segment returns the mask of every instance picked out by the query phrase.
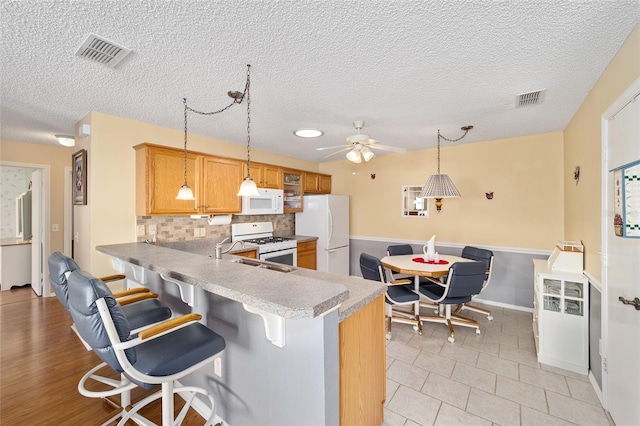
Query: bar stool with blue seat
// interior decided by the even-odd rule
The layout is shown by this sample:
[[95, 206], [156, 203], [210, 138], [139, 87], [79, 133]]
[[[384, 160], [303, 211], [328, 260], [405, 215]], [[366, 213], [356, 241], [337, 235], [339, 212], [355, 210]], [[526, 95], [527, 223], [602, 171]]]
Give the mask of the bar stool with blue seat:
[[454, 262], [449, 269], [446, 283], [442, 285], [434, 280], [434, 285], [420, 287], [420, 293], [425, 297], [431, 301], [445, 307], [445, 316], [420, 316], [420, 320], [430, 322], [443, 323], [447, 324], [449, 328], [449, 335], [448, 339], [452, 344], [455, 340], [455, 333], [453, 325], [475, 328], [476, 334], [480, 334], [480, 326], [475, 320], [463, 317], [452, 313], [451, 305], [457, 305], [469, 302], [473, 296], [479, 294], [482, 289], [485, 278], [486, 270], [485, 262], [479, 261], [472, 261], [468, 262]]
[[[172, 314], [171, 310], [159, 301], [156, 294], [150, 292], [149, 289], [142, 288], [117, 293], [113, 296], [119, 303], [132, 328], [138, 331], [171, 318]], [[82, 378], [78, 386], [79, 391], [82, 395], [95, 398], [101, 398], [113, 407], [120, 411], [104, 424], [109, 424], [124, 414], [126, 409], [131, 403], [131, 384], [130, 380], [121, 375], [120, 380], [115, 380], [100, 374], [101, 370], [107, 366], [103, 362], [87, 372]], [[49, 280], [60, 303], [69, 311], [69, 303], [68, 276], [74, 271], [81, 270], [73, 259], [60, 252], [54, 252], [48, 257], [49, 273]], [[118, 274], [109, 276], [103, 279], [109, 281], [120, 280], [127, 277]], [[120, 401], [117, 403], [109, 399], [114, 396], [118, 396]], [[86, 347], [90, 348], [86, 341], [79, 336]]]
[[[376, 281], [387, 283], [387, 290], [385, 294], [386, 306], [386, 311], [385, 316], [387, 323], [387, 331], [386, 335], [387, 339], [391, 339], [391, 328], [392, 322], [399, 322], [413, 325], [414, 330], [418, 331], [421, 336], [422, 332], [422, 325], [419, 315], [419, 295], [412, 290], [411, 280], [405, 279], [388, 281], [386, 275], [386, 271], [379, 259], [366, 253], [361, 253], [360, 258], [360, 267], [363, 278]], [[404, 306], [412, 306], [415, 311], [411, 312], [393, 308], [393, 305]]]
[[[203, 395], [208, 399], [211, 410], [205, 424], [210, 425], [215, 417], [217, 407], [212, 395], [205, 389], [192, 386], [175, 387], [174, 382], [212, 362], [220, 356], [226, 345], [223, 337], [198, 322], [202, 317], [197, 314], [189, 314], [169, 320], [134, 334], [121, 306], [117, 302], [104, 282], [81, 270], [72, 271], [68, 278], [69, 311], [81, 336], [107, 365], [130, 380], [130, 388], [137, 386], [148, 389], [159, 383], [162, 389], [136, 403], [123, 413], [119, 425], [123, 425], [130, 419], [142, 424], [149, 424], [148, 420], [139, 414], [139, 410], [157, 399], [162, 399], [162, 426], [179, 425], [183, 421], [197, 394]], [[178, 416], [174, 419], [174, 393], [179, 393], [186, 402]]]
[[[168, 319], [172, 316], [171, 310], [157, 299], [157, 294], [151, 292], [146, 288], [136, 288], [114, 293], [114, 297], [122, 307], [124, 313], [133, 329], [137, 330]], [[49, 280], [59, 302], [68, 310], [68, 299], [67, 276], [73, 271], [80, 269], [76, 262], [71, 258], [58, 251], [51, 254], [48, 259], [49, 273]], [[125, 279], [125, 275], [117, 274], [100, 278], [104, 282], [110, 282]]]

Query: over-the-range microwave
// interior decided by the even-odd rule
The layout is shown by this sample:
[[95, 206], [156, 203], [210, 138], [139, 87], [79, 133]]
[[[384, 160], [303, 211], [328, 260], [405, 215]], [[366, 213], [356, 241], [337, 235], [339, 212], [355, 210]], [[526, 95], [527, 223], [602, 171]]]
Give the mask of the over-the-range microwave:
[[275, 214], [283, 214], [283, 190], [277, 189], [272, 189], [258, 188], [259, 195], [253, 196], [242, 196], [242, 212], [239, 214], [246, 215]]

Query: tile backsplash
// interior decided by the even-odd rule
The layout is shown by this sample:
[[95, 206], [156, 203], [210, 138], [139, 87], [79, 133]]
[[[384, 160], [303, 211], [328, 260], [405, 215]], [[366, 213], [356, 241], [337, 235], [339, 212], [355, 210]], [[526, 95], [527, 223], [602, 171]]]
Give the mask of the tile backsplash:
[[[195, 219], [188, 216], [138, 216], [136, 222], [137, 226], [144, 226], [145, 235], [136, 237], [138, 242], [143, 242], [147, 239], [152, 240], [152, 233], [149, 228], [156, 227], [156, 241], [161, 243], [201, 239], [204, 238], [219, 238], [231, 235], [231, 224], [227, 225], [209, 225], [206, 219]], [[293, 235], [295, 232], [295, 213], [286, 213], [279, 215], [233, 215], [230, 223], [261, 222], [272, 222], [274, 226], [274, 235]], [[195, 236], [197, 231], [200, 236]]]

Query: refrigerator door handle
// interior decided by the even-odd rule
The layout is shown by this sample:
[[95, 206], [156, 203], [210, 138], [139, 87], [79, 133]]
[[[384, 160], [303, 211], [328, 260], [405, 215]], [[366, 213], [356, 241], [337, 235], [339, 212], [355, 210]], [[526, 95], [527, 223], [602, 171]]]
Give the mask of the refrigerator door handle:
[[337, 251], [337, 249], [326, 249], [324, 250], [330, 253], [332, 253]]
[[333, 232], [333, 218], [331, 209], [329, 207], [328, 211], [329, 215], [329, 237], [328, 244], [331, 245], [332, 236]]

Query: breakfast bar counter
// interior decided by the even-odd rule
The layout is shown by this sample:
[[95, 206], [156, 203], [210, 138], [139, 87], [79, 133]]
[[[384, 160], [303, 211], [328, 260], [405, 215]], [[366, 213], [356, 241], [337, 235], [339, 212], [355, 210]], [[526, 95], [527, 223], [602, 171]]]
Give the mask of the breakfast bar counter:
[[115, 269], [127, 276], [128, 286], [142, 285], [148, 287], [177, 314], [192, 312], [203, 315], [201, 322], [224, 337], [227, 345], [223, 356], [222, 367], [215, 371], [200, 371], [185, 377], [183, 385], [204, 386], [214, 394], [219, 405], [218, 415], [225, 424], [297, 425], [334, 424], [381, 424], [385, 391], [384, 284], [355, 277], [340, 276], [302, 268], [293, 268], [289, 273], [240, 263], [244, 258], [228, 254], [217, 260], [209, 247], [165, 246], [140, 243], [126, 243], [95, 247], [97, 251], [110, 256]]

